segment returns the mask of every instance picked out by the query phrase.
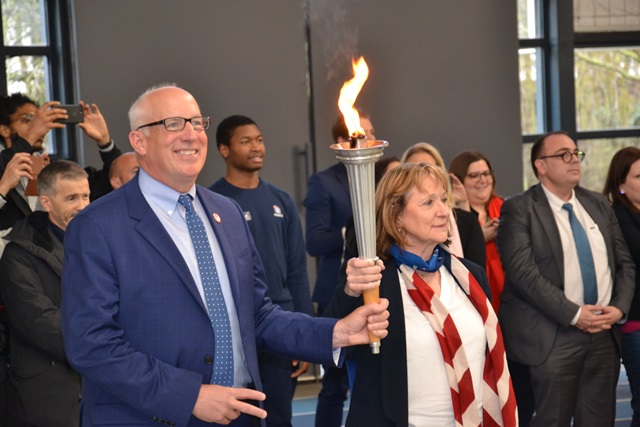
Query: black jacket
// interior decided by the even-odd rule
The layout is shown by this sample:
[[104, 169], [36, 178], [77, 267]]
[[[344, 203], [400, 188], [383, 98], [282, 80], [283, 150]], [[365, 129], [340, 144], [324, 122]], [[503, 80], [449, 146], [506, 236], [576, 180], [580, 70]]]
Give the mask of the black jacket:
[[[351, 404], [346, 422], [346, 426], [408, 427], [408, 394], [406, 340], [403, 303], [397, 267], [394, 260], [385, 262], [385, 269], [382, 273], [380, 297], [389, 299], [389, 324], [387, 337], [382, 340], [380, 354], [372, 355], [368, 345], [363, 345], [351, 347], [349, 357], [355, 361], [355, 377], [351, 393]], [[324, 316], [342, 318], [364, 303], [362, 297], [355, 298], [348, 296], [340, 285], [336, 290]], [[478, 282], [489, 299], [491, 295], [487, 277], [483, 268], [465, 259], [459, 259]], [[428, 383], [424, 390], [428, 393]]]
[[17, 223], [6, 238], [9, 242], [0, 261], [0, 276], [2, 280], [0, 291], [9, 322], [11, 367], [7, 395], [9, 412], [12, 418], [37, 426], [77, 426], [81, 384], [80, 375], [73, 371], [67, 362], [63, 346], [60, 315], [63, 245], [48, 227], [47, 212], [37, 211]]
[[635, 284], [635, 290], [631, 306], [628, 315], [628, 320], [640, 320], [640, 292], [637, 290], [640, 289], [640, 271], [637, 270], [640, 265], [640, 213], [634, 212], [625, 206], [617, 203], [613, 208], [625, 239], [630, 253], [636, 267]]

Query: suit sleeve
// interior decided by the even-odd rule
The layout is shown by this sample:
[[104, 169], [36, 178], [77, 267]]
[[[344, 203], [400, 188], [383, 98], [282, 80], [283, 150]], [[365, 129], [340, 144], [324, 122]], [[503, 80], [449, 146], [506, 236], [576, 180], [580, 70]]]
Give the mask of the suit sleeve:
[[342, 250], [343, 243], [342, 230], [339, 228], [332, 228], [332, 212], [330, 196], [326, 187], [323, 183], [318, 175], [312, 175], [309, 180], [306, 197], [304, 202], [306, 209], [306, 248], [310, 256], [319, 256]]
[[[525, 203], [524, 195], [504, 201], [501, 211], [497, 242], [504, 269], [508, 278], [504, 287], [509, 286], [511, 291], [541, 312], [550, 317], [559, 324], [568, 327], [578, 311], [579, 306], [567, 299], [560, 284], [555, 284], [546, 279], [539, 267], [533, 247], [532, 211], [530, 204]], [[546, 238], [546, 236], [536, 236], [540, 238]], [[543, 233], [540, 228], [537, 233]]]
[[122, 254], [113, 253], [103, 234], [103, 230], [89, 217], [80, 215], [71, 222], [65, 234], [65, 254], [63, 266], [62, 295], [62, 325], [64, 342], [68, 358], [73, 368], [89, 381], [100, 385], [101, 389], [151, 417], [155, 416], [168, 420], [173, 420], [179, 425], [188, 425], [202, 382], [201, 374], [176, 367], [149, 354], [145, 354], [132, 347], [118, 321], [120, 316], [131, 315], [119, 312], [119, 273], [116, 269], [114, 259]]
[[625, 209], [625, 212], [617, 215], [620, 228], [625, 238], [631, 256], [636, 266], [640, 265], [640, 228], [627, 213], [625, 208], [619, 208], [621, 209]]

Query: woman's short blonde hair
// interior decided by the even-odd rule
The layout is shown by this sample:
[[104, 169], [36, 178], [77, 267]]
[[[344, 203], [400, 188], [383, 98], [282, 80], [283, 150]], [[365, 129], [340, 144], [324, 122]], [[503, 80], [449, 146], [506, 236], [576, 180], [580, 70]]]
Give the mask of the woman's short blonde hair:
[[419, 142], [406, 149], [401, 158], [401, 163], [406, 163], [409, 158], [415, 154], [420, 153], [425, 153], [429, 155], [435, 159], [436, 165], [442, 168], [446, 168], [442, 157], [436, 147], [426, 142]]
[[[398, 223], [398, 218], [405, 208], [410, 193], [414, 188], [422, 189], [422, 184], [425, 177], [430, 176], [443, 187], [447, 196], [447, 204], [450, 208], [454, 207], [448, 173], [441, 167], [422, 163], [405, 163], [387, 172], [380, 181], [377, 188], [375, 201], [376, 213], [376, 231], [377, 253], [383, 260], [387, 260], [393, 243], [397, 243], [401, 249], [407, 246], [406, 238]], [[450, 244], [449, 239], [445, 244]]]

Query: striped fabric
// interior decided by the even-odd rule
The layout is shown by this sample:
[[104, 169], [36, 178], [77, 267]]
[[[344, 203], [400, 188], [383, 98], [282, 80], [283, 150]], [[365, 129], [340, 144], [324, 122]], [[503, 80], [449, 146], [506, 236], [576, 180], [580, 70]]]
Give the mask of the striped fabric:
[[501, 332], [496, 315], [481, 287], [467, 269], [455, 256], [451, 256], [450, 271], [477, 309], [483, 319], [488, 349], [485, 362], [482, 392], [482, 401], [483, 415], [481, 421], [479, 415], [468, 361], [457, 328], [447, 310], [429, 285], [409, 266], [401, 264], [400, 269], [407, 284], [408, 291], [413, 300], [429, 321], [437, 335], [444, 359], [451, 392], [455, 419], [457, 427], [491, 427], [495, 426], [506, 427], [518, 426], [517, 415], [517, 406], [506, 361], [506, 356]]

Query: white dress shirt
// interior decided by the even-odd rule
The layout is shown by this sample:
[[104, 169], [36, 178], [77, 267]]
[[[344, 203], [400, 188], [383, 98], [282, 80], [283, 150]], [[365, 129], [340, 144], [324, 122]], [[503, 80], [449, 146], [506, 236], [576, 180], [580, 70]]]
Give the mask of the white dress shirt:
[[[176, 245], [187, 265], [193, 277], [205, 307], [207, 306], [196, 255], [186, 222], [186, 209], [178, 203], [180, 193], [150, 177], [144, 170], [140, 168], [139, 179], [140, 188], [145, 198]], [[252, 381], [245, 361], [238, 318], [223, 255], [205, 211], [196, 194], [195, 184], [188, 192], [193, 198], [193, 205], [196, 212], [203, 221], [210, 244], [231, 325], [234, 359], [234, 387], [245, 387]]]
[[[564, 292], [567, 299], [580, 306], [584, 305], [584, 288], [578, 255], [567, 211], [561, 208], [565, 203], [570, 203], [577, 218], [586, 232], [593, 257], [596, 275], [598, 294], [597, 305], [608, 306], [611, 299], [613, 284], [613, 279], [608, 260], [608, 254], [604, 238], [598, 226], [577, 199], [573, 190], [570, 200], [565, 202], [550, 192], [541, 184], [550, 204], [559, 232], [562, 245], [564, 265]], [[579, 317], [580, 309], [572, 321], [572, 325], [575, 325]]]

